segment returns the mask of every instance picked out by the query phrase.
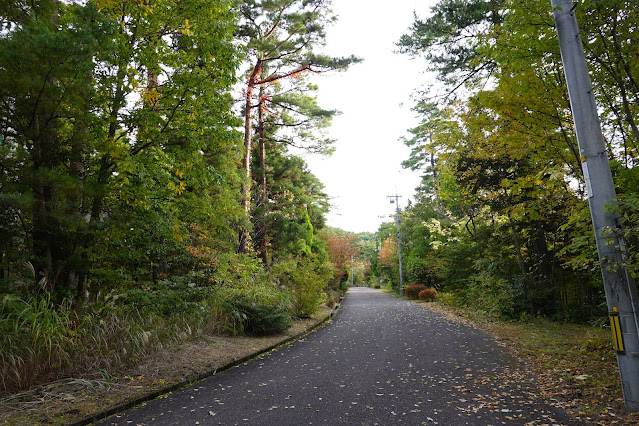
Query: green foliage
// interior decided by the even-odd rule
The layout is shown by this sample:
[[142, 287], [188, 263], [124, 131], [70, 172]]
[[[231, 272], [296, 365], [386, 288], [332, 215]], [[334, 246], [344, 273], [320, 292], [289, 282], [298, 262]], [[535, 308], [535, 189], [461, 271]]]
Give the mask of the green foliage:
[[230, 93], [240, 59], [238, 46], [233, 43], [234, 16], [227, 2], [217, 2], [215, 6], [197, 1], [179, 2], [180, 14], [175, 14], [176, 1], [167, 1], [141, 7], [135, 3], [91, 2], [69, 4], [49, 1], [22, 5], [19, 14], [4, 8], [3, 25], [7, 25], [0, 38], [0, 95], [6, 107], [0, 115], [2, 138], [1, 216], [7, 219], [0, 232], [3, 267], [9, 281], [26, 259], [33, 265], [37, 275], [56, 296], [98, 287], [106, 288], [136, 281], [150, 282], [176, 274], [187, 274], [193, 261], [186, 246], [194, 223], [216, 236], [209, 239], [210, 248], [232, 250], [233, 223], [240, 218], [234, 146], [238, 134], [231, 130], [237, 121], [232, 112]]
[[261, 335], [279, 333], [291, 326], [291, 312], [293, 305], [290, 295], [285, 291], [265, 282], [261, 283], [257, 282], [249, 286], [223, 287], [217, 290], [210, 301], [216, 322], [221, 331], [234, 335], [244, 333], [257, 334]]
[[[325, 301], [324, 288], [331, 274], [326, 246], [316, 235], [324, 225], [329, 200], [303, 160], [287, 151], [288, 144], [300, 144], [314, 151], [328, 153], [333, 142], [322, 133], [337, 111], [321, 108], [312, 94], [317, 88], [303, 77], [305, 71], [343, 70], [357, 58], [332, 58], [314, 52], [324, 40], [324, 26], [334, 19], [324, 1], [251, 1], [237, 4], [232, 1], [168, 0], [159, 2], [93, 1], [86, 2], [45, 0], [37, 2], [9, 2], [0, 8], [0, 100], [4, 106], [0, 113], [0, 290], [2, 297], [0, 370], [4, 388], [17, 388], [90, 365], [108, 366], [140, 360], [153, 350], [206, 330], [258, 334], [278, 333], [290, 326], [292, 316], [309, 316]], [[248, 178], [238, 166], [241, 161], [241, 120], [232, 105], [239, 66], [254, 52], [276, 53], [263, 60], [263, 93], [273, 111], [261, 124], [268, 145], [268, 165], [259, 167], [268, 184], [254, 199], [255, 224], [247, 221], [242, 189]], [[238, 253], [238, 230], [252, 226], [259, 231], [266, 254]], [[248, 27], [263, 20], [237, 22], [242, 17], [265, 16], [275, 25], [273, 37], [260, 37]]]
[[432, 14], [426, 19], [415, 18], [410, 34], [406, 34], [401, 37], [398, 44], [401, 52], [408, 53], [414, 55], [425, 53], [427, 58], [432, 65], [432, 69], [438, 71], [440, 78], [445, 81], [450, 83], [471, 78], [481, 71], [485, 72], [484, 67], [472, 67], [479, 53], [477, 48], [479, 36], [489, 23], [498, 24], [501, 19], [499, 15], [500, 10], [499, 5], [506, 2], [494, 0], [473, 0], [469, 1], [451, 0], [442, 0], [432, 7]]
[[[551, 5], [543, 0], [524, 2], [440, 0], [426, 18], [416, 16], [412, 29], [398, 41], [402, 52], [425, 56], [445, 87], [446, 97], [438, 97], [433, 91], [424, 91], [415, 109], [422, 119], [405, 141], [412, 151], [404, 166], [425, 174], [414, 203], [403, 214], [406, 242], [402, 245], [408, 282], [429, 283], [448, 293], [449, 298], [495, 315], [513, 318], [537, 316], [582, 322], [597, 321], [604, 298], [574, 127], [567, 112], [570, 108], [554, 25], [546, 19]], [[624, 220], [623, 232], [627, 241], [626, 266], [636, 275], [636, 179], [639, 133], [634, 119], [636, 107], [629, 94], [636, 93], [639, 70], [634, 63], [638, 43], [630, 28], [637, 23], [632, 2], [621, 0], [582, 3], [575, 7], [592, 79]]]
[[258, 258], [251, 254], [235, 253], [222, 253], [214, 257], [214, 267], [209, 277], [210, 283], [225, 288], [236, 288], [248, 290], [255, 284], [259, 287], [266, 282], [267, 278]]
[[163, 280], [151, 286], [143, 284], [136, 288], [128, 290], [121, 294], [123, 307], [127, 309], [139, 312], [142, 315], [158, 315], [164, 318], [170, 318], [175, 315], [182, 314], [191, 314], [205, 309], [205, 302], [211, 297], [212, 289], [200, 287], [186, 283], [178, 283], [174, 281], [167, 280]]
[[305, 258], [300, 259], [290, 259], [281, 261], [273, 265], [271, 274], [279, 283], [283, 287], [287, 289], [291, 296], [293, 302], [292, 311], [295, 316], [302, 318], [309, 317], [318, 310], [320, 306], [326, 302], [326, 295], [323, 290], [329, 279], [331, 272], [330, 268], [319, 264], [311, 259]]
[[623, 170], [619, 180], [620, 187], [622, 192], [619, 196], [619, 205], [623, 219], [623, 230], [626, 246], [626, 252], [625, 265], [636, 281], [639, 277], [639, 194], [636, 190], [639, 185], [639, 169], [636, 168], [631, 170]]
[[227, 308], [232, 316], [236, 318], [240, 328], [246, 333], [256, 335], [265, 335], [281, 333], [291, 326], [291, 318], [290, 314], [279, 306], [275, 305], [269, 305], [250, 300], [248, 297], [240, 297], [227, 301]]
[[77, 333], [73, 331], [78, 325], [78, 320], [66, 302], [58, 307], [53, 304], [48, 294], [40, 298], [27, 301], [21, 299], [14, 295], [4, 294], [0, 311], [0, 373], [2, 390], [21, 388], [30, 385], [34, 378], [46, 373], [51, 369], [66, 367], [70, 361], [69, 351], [72, 347]]
[[[314, 253], [319, 255], [322, 250], [320, 245], [316, 244], [315, 234], [324, 227], [324, 216], [328, 210], [327, 196], [323, 191], [323, 184], [308, 170], [308, 166], [301, 158], [278, 152], [271, 152], [270, 157], [272, 171], [269, 175], [271, 184], [269, 189], [268, 214], [264, 217], [265, 212], [262, 206], [256, 206], [254, 217], [260, 220], [270, 247], [272, 261], [305, 255], [308, 256]], [[260, 228], [260, 222], [255, 222], [255, 229]]]
[[[481, 271], [470, 278], [467, 286], [460, 292], [461, 298], [466, 306], [471, 306], [476, 309], [498, 317], [517, 318], [514, 306], [514, 294], [508, 282], [504, 279], [496, 277], [486, 271]], [[520, 305], [526, 306], [525, 298]], [[520, 315], [525, 312], [519, 311]]]

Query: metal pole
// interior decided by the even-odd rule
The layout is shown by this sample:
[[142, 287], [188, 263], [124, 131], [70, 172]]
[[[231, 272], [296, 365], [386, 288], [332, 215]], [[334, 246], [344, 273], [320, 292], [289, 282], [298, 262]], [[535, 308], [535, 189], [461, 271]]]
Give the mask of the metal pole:
[[398, 246], [399, 268], [399, 278], [400, 282], [399, 287], [399, 292], [400, 296], [404, 296], [403, 275], [402, 265], [401, 242], [401, 236], [400, 215], [400, 211], [398, 198], [402, 197], [397, 194], [393, 196], [389, 196], [386, 198], [394, 198], [394, 200], [391, 200], [391, 203], [395, 202], [396, 204], [397, 237], [398, 241]]
[[617, 209], [616, 195], [609, 165], [605, 143], [599, 119], [573, 5], [572, 0], [551, 0], [573, 115], [581, 157], [583, 171], [596, 241], [617, 356], [625, 403], [628, 410], [639, 411], [639, 322], [637, 316], [637, 291], [634, 281], [626, 269], [622, 266], [624, 245], [620, 230], [621, 226]]
[[[383, 281], [381, 268], [378, 262], [379, 275], [379, 279], [380, 289], [382, 286]], [[381, 239], [378, 244], [378, 251], [379, 255], [381, 255], [382, 243]]]
[[352, 288], [354, 284], [353, 269], [353, 256], [351, 256], [351, 286]]

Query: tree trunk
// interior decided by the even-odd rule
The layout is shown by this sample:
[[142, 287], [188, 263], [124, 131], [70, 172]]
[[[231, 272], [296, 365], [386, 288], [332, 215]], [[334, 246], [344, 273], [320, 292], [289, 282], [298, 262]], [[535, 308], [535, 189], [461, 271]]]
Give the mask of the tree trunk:
[[[75, 223], [74, 236], [72, 243], [70, 255], [75, 255], [80, 247], [86, 247], [86, 239], [81, 231], [84, 227], [84, 219], [82, 215], [85, 201], [84, 196], [84, 187], [86, 156], [90, 128], [86, 124], [77, 129], [71, 145], [69, 175], [77, 185], [69, 196], [69, 205], [68, 210]], [[75, 267], [68, 271], [68, 285], [76, 284], [76, 292], [78, 296], [85, 294], [87, 278], [86, 256], [83, 256], [83, 263], [76, 263]], [[90, 105], [89, 99], [85, 98], [83, 104], [84, 111], [89, 111]], [[89, 72], [86, 77], [88, 80], [93, 82], [93, 75]]]
[[[34, 196], [33, 211], [33, 253], [35, 260], [34, 270], [35, 270], [34, 285], [40, 281], [39, 273], [43, 275], [45, 286], [50, 290], [54, 289], [53, 265], [54, 261], [54, 218], [52, 213], [53, 203], [54, 185], [49, 178], [45, 177], [42, 172], [47, 169], [51, 170], [56, 167], [47, 160], [54, 158], [57, 147], [57, 128], [53, 112], [45, 107], [39, 106], [47, 102], [37, 102], [34, 107], [34, 113], [31, 125], [31, 138], [32, 143], [31, 154], [33, 165], [33, 178], [32, 191]], [[50, 17], [51, 23], [57, 26], [58, 20], [58, 0], [52, 0], [53, 11]], [[56, 84], [48, 77], [43, 84]]]
[[268, 231], [266, 222], [268, 214], [268, 204], [266, 168], [265, 125], [264, 120], [265, 100], [263, 87], [260, 87], [259, 93], [258, 114], [258, 149], [260, 173], [260, 185], [261, 187], [259, 200], [259, 204], [261, 208], [261, 217], [256, 225], [255, 238], [256, 249], [264, 265], [268, 265], [269, 261], [268, 246]]
[[537, 277], [538, 287], [543, 290], [547, 290], [551, 288], [552, 276], [552, 257], [549, 251], [546, 237], [546, 233], [541, 223], [537, 221], [534, 228], [535, 232], [534, 238], [532, 242], [536, 259], [536, 266], [535, 270]]
[[45, 279], [45, 283], [49, 289], [53, 291], [53, 227], [51, 211], [53, 200], [53, 184], [43, 176], [43, 170], [52, 169], [51, 165], [46, 163], [46, 159], [53, 156], [56, 129], [53, 120], [49, 121], [41, 111], [36, 111], [33, 126], [34, 135], [32, 139], [33, 145], [31, 152], [31, 156], [33, 164], [33, 178], [32, 191], [34, 196], [33, 211], [33, 252], [35, 259], [34, 269], [36, 274], [34, 278], [36, 284], [40, 279], [38, 275], [42, 274]]
[[245, 223], [241, 228], [239, 234], [239, 244], [238, 251], [241, 253], [247, 253], [249, 249], [249, 244], [250, 238], [248, 226], [250, 215], [250, 203], [252, 176], [251, 169], [252, 140], [253, 126], [252, 101], [254, 88], [256, 87], [262, 68], [262, 63], [259, 58], [247, 81], [244, 118], [244, 152], [242, 166], [246, 174], [246, 178], [241, 188], [242, 194], [242, 204], [245, 214]]
[[515, 224], [509, 212], [508, 217], [511, 228], [513, 238], [513, 242], [515, 246], [518, 262], [522, 276], [526, 278], [528, 274], [527, 273], [523, 256], [520, 242], [518, 234], [516, 228]]

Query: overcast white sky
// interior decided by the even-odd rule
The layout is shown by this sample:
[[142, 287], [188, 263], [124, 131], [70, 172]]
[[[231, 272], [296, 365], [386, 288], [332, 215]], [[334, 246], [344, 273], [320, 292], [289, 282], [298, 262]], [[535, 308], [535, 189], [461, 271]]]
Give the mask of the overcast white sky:
[[419, 182], [419, 174], [402, 168], [400, 163], [408, 158], [409, 150], [398, 138], [407, 134], [408, 129], [416, 126], [418, 121], [411, 109], [411, 93], [430, 79], [424, 72], [424, 62], [410, 59], [407, 55], [394, 54], [395, 44], [401, 35], [406, 33], [413, 20], [414, 10], [421, 16], [427, 15], [433, 0], [396, 0], [383, 6], [378, 2], [362, 0], [334, 0], [333, 9], [339, 18], [338, 23], [328, 29], [327, 45], [323, 52], [333, 56], [345, 56], [354, 54], [364, 59], [363, 63], [353, 66], [347, 71], [317, 78], [319, 87], [318, 100], [321, 107], [339, 109], [343, 113], [335, 118], [327, 134], [337, 140], [335, 153], [331, 157], [306, 156], [310, 169], [324, 184], [334, 207], [328, 216], [328, 225], [353, 232], [374, 232], [382, 222], [392, 220], [389, 216], [395, 211], [386, 196], [397, 193], [402, 196], [400, 206], [404, 207]]

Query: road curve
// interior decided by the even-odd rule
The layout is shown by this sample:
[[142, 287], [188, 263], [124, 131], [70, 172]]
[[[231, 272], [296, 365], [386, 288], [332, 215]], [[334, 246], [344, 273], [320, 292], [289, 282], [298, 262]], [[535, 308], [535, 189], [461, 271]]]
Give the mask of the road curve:
[[425, 306], [392, 297], [379, 290], [352, 287], [347, 294], [339, 313], [331, 323], [300, 340], [248, 363], [104, 421], [102, 425], [328, 425], [342, 424], [363, 425], [506, 425], [579, 424], [557, 408], [538, 398], [533, 378], [485, 333], [472, 327], [449, 319]]

